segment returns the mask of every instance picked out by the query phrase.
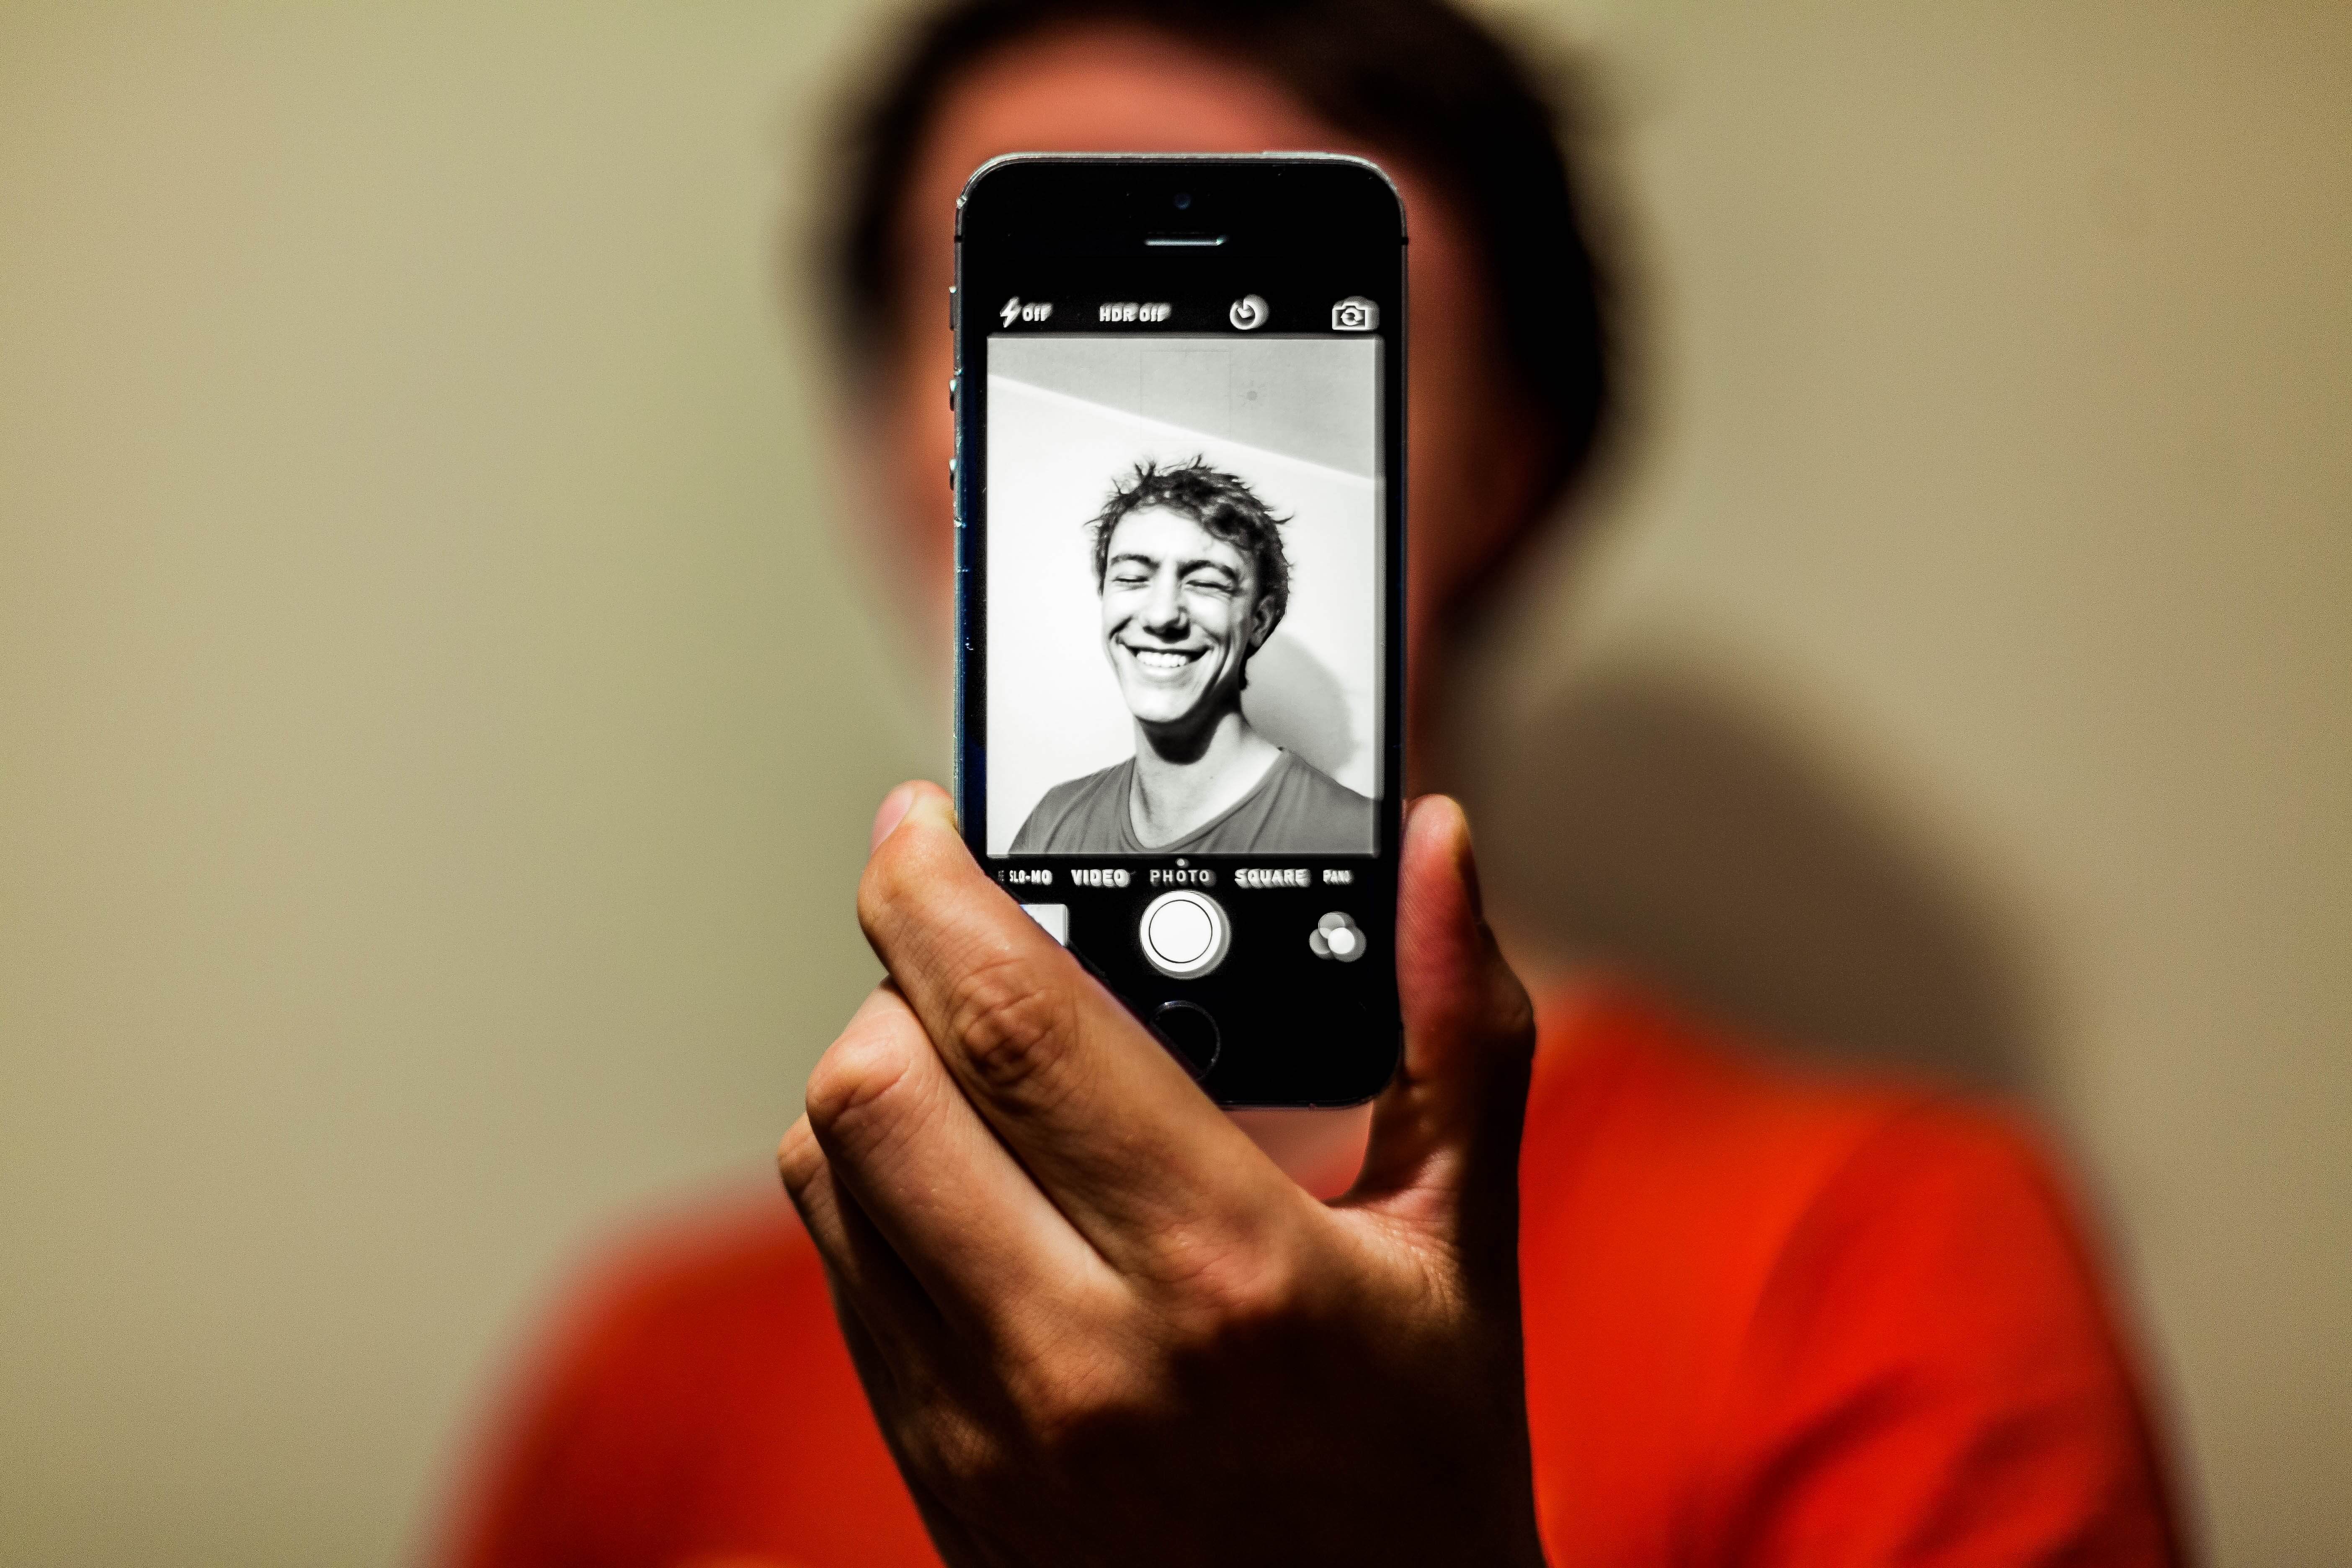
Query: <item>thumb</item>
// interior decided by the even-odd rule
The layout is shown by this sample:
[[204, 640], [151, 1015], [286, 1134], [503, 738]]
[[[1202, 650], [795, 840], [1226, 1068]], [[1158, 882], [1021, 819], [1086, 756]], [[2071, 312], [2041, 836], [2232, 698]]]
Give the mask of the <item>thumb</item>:
[[1406, 1043], [1398, 1076], [1376, 1102], [1370, 1142], [1354, 1196], [1461, 1231], [1499, 1226], [1505, 1233], [1491, 1239], [1515, 1248], [1517, 1152], [1534, 1044], [1533, 1011], [1527, 992], [1503, 959], [1483, 916], [1468, 825], [1457, 802], [1429, 795], [1410, 806], [1403, 836], [1396, 952]]

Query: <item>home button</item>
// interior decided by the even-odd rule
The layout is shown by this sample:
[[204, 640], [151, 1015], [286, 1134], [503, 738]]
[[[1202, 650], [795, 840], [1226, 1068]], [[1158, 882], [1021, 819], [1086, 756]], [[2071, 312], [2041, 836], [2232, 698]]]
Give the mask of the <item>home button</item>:
[[1151, 1023], [1155, 1032], [1197, 1079], [1205, 1077], [1216, 1061], [1221, 1044], [1220, 1031], [1213, 1016], [1198, 1005], [1184, 1001], [1171, 1001], [1160, 1005]]
[[1145, 907], [1138, 927], [1139, 945], [1147, 960], [1163, 974], [1175, 979], [1192, 979], [1213, 971], [1227, 954], [1231, 937], [1229, 921], [1220, 904], [1204, 893], [1186, 888], [1163, 893]]

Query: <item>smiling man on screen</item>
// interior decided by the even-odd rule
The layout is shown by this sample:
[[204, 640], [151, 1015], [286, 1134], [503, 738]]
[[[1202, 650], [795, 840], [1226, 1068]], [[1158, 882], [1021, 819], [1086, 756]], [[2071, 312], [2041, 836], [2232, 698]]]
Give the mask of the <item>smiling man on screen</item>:
[[1090, 523], [1105, 652], [1135, 723], [1136, 751], [1129, 760], [1050, 789], [1014, 837], [1013, 854], [1366, 853], [1374, 847], [1372, 803], [1257, 731], [1242, 710], [1247, 663], [1279, 625], [1289, 599], [1289, 566], [1276, 518], [1240, 478], [1197, 460], [1181, 465], [1140, 464]]

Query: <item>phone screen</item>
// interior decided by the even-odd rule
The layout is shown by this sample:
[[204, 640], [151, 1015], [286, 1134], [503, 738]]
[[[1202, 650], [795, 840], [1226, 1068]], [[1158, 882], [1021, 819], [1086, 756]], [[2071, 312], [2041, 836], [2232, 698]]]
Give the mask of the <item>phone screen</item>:
[[988, 850], [991, 855], [1369, 857], [1376, 854], [1382, 732], [1381, 594], [1384, 527], [1380, 453], [1380, 339], [1371, 336], [1000, 333], [990, 345], [988, 397]]
[[[1354, 161], [1292, 162], [1287, 189], [1266, 182], [1276, 160], [1132, 160], [1118, 202], [1102, 199], [1107, 160], [1024, 160], [1026, 210], [1053, 221], [964, 226], [960, 257], [961, 801], [975, 853], [1033, 917], [1087, 962], [1223, 1099], [1234, 1103], [1328, 1104], [1363, 1098], [1388, 1077], [1398, 1046], [1392, 951], [1399, 773], [1401, 497], [1397, 494], [1402, 232], [1386, 183]], [[1300, 226], [1302, 188], [1327, 184], [1360, 205], [1370, 182], [1388, 202], [1389, 231]]]

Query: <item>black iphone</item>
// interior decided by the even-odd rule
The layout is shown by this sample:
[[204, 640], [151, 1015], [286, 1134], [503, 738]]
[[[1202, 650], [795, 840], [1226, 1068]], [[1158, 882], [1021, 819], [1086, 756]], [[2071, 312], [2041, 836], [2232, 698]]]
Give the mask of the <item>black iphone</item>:
[[1393, 1074], [1402, 1043], [1394, 951], [1402, 778], [1404, 214], [1395, 188], [1372, 163], [1339, 155], [1025, 155], [995, 160], [973, 175], [960, 201], [955, 296], [959, 647], [957, 792], [964, 834], [984, 868], [1159, 1036], [1222, 1104], [1340, 1106], [1373, 1096]]

